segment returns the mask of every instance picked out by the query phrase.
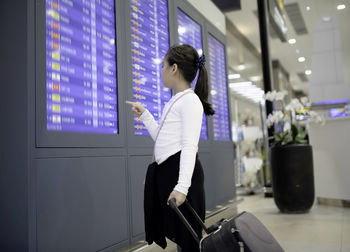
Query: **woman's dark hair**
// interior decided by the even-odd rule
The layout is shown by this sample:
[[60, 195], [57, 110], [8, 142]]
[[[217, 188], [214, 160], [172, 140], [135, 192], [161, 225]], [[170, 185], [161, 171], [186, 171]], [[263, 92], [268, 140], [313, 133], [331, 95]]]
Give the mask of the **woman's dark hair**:
[[208, 100], [209, 87], [208, 82], [208, 78], [207, 71], [204, 65], [203, 58], [199, 56], [195, 48], [189, 45], [185, 44], [183, 45], [176, 45], [171, 47], [168, 51], [166, 55], [167, 62], [171, 66], [176, 63], [180, 72], [186, 81], [190, 83], [195, 79], [198, 70], [199, 70], [198, 77], [195, 87], [194, 91], [197, 95], [201, 101], [206, 115], [213, 115], [215, 112], [212, 107]]

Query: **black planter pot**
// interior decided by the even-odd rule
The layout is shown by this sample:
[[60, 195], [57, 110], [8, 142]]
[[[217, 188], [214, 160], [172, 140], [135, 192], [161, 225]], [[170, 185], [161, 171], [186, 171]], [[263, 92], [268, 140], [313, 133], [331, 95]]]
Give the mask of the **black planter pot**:
[[272, 182], [274, 201], [281, 212], [288, 213], [303, 213], [309, 211], [313, 204], [315, 196], [314, 184], [313, 161], [312, 149], [311, 145], [297, 144], [299, 145], [276, 146], [271, 148], [271, 158]]

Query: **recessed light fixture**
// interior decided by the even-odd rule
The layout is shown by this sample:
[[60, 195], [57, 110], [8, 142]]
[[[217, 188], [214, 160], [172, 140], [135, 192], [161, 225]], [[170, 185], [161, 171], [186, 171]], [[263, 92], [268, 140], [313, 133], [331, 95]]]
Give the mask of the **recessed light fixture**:
[[239, 79], [241, 77], [240, 74], [229, 74], [228, 77], [230, 79]]
[[305, 73], [307, 75], [311, 75], [312, 73], [312, 71], [310, 70], [306, 70]]
[[248, 99], [255, 102], [262, 102], [263, 100], [264, 95], [264, 91], [260, 88], [250, 82], [239, 82], [237, 83], [230, 83], [230, 89], [235, 92], [235, 93]]
[[249, 79], [254, 82], [255, 81], [260, 81], [261, 80], [261, 76], [253, 76]]
[[331, 17], [329, 16], [323, 16], [322, 19], [324, 22], [327, 22], [331, 21]]
[[244, 70], [245, 69], [245, 65], [243, 64], [241, 64], [237, 66], [237, 69], [240, 70]]
[[305, 61], [305, 57], [299, 57], [298, 60], [300, 62], [304, 62]]
[[341, 4], [337, 6], [337, 10], [342, 10], [346, 8], [347, 7], [343, 4]]
[[296, 39], [289, 39], [288, 42], [290, 44], [295, 44], [296, 43]]
[[311, 10], [310, 6], [306, 6], [306, 10], [309, 11]]

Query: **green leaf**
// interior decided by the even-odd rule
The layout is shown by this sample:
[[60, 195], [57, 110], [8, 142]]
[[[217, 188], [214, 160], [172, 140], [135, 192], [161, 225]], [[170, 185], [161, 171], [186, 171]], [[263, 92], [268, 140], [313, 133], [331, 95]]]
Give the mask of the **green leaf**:
[[289, 135], [286, 135], [282, 142], [282, 145], [287, 145], [293, 143], [293, 137], [292, 136], [288, 134]]
[[305, 140], [306, 141], [305, 137], [306, 139], [306, 134], [298, 134], [296, 138], [295, 137], [295, 142], [299, 142]]
[[293, 139], [297, 136], [298, 132], [298, 128], [293, 124], [291, 126], [291, 130], [293, 138]]
[[308, 141], [304, 139], [301, 139], [296, 142], [298, 144], [307, 144], [308, 142]]

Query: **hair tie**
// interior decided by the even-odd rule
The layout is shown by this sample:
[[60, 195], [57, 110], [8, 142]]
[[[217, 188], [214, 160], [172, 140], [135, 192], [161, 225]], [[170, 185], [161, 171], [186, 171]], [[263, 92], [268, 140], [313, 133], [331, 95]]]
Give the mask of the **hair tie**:
[[196, 64], [198, 68], [200, 68], [204, 66], [206, 61], [205, 56], [204, 54], [198, 58], [197, 63], [198, 64]]

